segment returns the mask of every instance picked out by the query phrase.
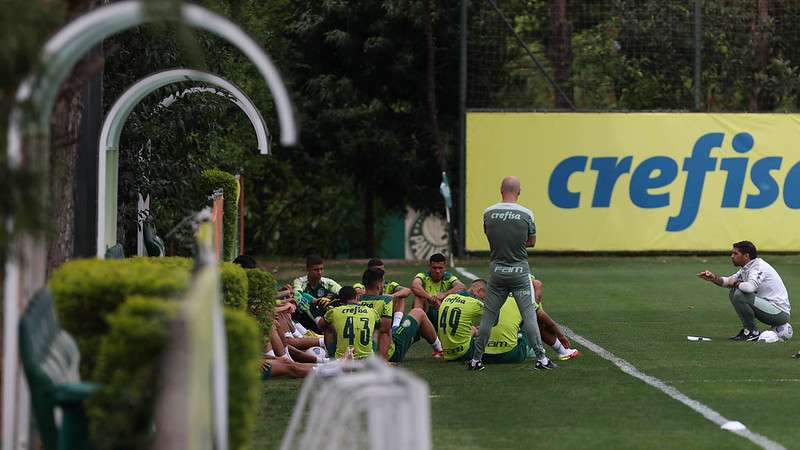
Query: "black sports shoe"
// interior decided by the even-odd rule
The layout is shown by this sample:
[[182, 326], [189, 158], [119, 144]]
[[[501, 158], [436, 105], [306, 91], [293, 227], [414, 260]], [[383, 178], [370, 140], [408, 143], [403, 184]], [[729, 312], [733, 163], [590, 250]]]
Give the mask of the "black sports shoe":
[[743, 327], [737, 335], [730, 338], [730, 340], [739, 341], [753, 341], [757, 340], [760, 334], [757, 329], [752, 330], [744, 329]]
[[558, 367], [552, 360], [548, 359], [548, 360], [547, 364], [543, 364], [541, 361], [537, 360], [535, 363], [534, 369], [539, 370], [547, 370], [554, 369]]
[[485, 368], [484, 364], [480, 361], [475, 362], [471, 360], [467, 361], [466, 366], [467, 370], [472, 371], [481, 371], [485, 369]]

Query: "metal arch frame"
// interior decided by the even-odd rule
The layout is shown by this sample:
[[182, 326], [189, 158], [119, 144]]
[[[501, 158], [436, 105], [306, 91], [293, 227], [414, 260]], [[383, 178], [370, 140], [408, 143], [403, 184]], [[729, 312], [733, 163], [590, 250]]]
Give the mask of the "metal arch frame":
[[[119, 144], [122, 132], [130, 114], [144, 98], [161, 87], [180, 82], [191, 81], [207, 83], [225, 91], [233, 96], [233, 101], [247, 116], [254, 128], [260, 153], [265, 155], [270, 154], [270, 134], [262, 116], [250, 98], [237, 86], [221, 77], [207, 72], [189, 69], [172, 69], [147, 76], [134, 84], [122, 94], [109, 111], [101, 129], [99, 144], [97, 210], [97, 224], [96, 257], [103, 258], [108, 247], [116, 244], [117, 212], [117, 185]], [[219, 93], [215, 88], [196, 87], [185, 90], [182, 94], [208, 91]], [[161, 101], [162, 106], [167, 106], [176, 100], [176, 96], [170, 96]]]
[[[79, 59], [105, 38], [124, 30], [164, 18], [148, 16], [142, 0], [127, 0], [97, 8], [68, 24], [47, 41], [40, 56], [41, 67], [20, 84], [15, 97], [15, 105], [10, 114], [7, 135], [8, 165], [13, 169], [20, 167], [23, 161], [23, 144], [32, 158], [49, 152], [49, 123], [58, 90]], [[5, 272], [3, 325], [4, 329], [3, 368], [2, 449], [7, 450], [28, 446], [27, 437], [29, 401], [18, 361], [18, 346], [17, 323], [20, 309], [26, 299], [45, 283], [46, 244], [43, 238], [22, 233], [18, 236], [9, 248]], [[266, 81], [275, 101], [281, 131], [280, 142], [289, 147], [297, 142], [297, 130], [293, 108], [283, 81], [267, 54], [245, 33], [233, 23], [197, 5], [181, 4], [179, 19], [193, 27], [211, 32], [227, 40], [245, 54]], [[12, 215], [4, 224], [10, 236], [14, 234], [14, 219]]]

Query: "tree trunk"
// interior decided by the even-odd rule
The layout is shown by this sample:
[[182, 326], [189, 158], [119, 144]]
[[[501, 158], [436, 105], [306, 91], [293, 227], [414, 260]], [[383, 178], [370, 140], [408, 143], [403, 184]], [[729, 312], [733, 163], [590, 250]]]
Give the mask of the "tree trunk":
[[[570, 82], [572, 53], [571, 55], [571, 42], [572, 24], [567, 20], [566, 13], [566, 0], [551, 0], [550, 7], [551, 36], [547, 53], [553, 69], [553, 78], [556, 84], [561, 87], [567, 97], [571, 100], [574, 98], [574, 92]], [[569, 102], [556, 92], [554, 96], [553, 104], [556, 109], [571, 109]]]
[[51, 122], [52, 143], [49, 158], [50, 213], [51, 237], [49, 241], [47, 269], [48, 276], [59, 266], [72, 256], [74, 247], [75, 195], [76, 179], [75, 174], [78, 152], [79, 131], [82, 114], [82, 93], [80, 89], [67, 88], [61, 92], [55, 104]]
[[756, 112], [760, 110], [763, 105], [759, 98], [761, 90], [760, 79], [759, 75], [763, 73], [768, 64], [769, 58], [769, 34], [767, 29], [769, 18], [768, 8], [769, 4], [769, 0], [757, 0], [757, 16], [753, 24], [752, 29], [754, 37], [755, 48], [753, 74], [748, 110], [751, 112]]

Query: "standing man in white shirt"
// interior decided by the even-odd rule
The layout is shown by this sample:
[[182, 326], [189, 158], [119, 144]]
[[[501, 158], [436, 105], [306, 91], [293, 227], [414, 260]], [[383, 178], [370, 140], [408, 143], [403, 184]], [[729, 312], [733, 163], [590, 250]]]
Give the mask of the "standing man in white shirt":
[[736, 273], [728, 277], [723, 277], [706, 270], [697, 274], [701, 278], [722, 287], [730, 288], [730, 300], [742, 323], [742, 330], [731, 340], [742, 341], [757, 341], [760, 333], [755, 319], [773, 327], [779, 337], [786, 340], [792, 337], [792, 328], [789, 323], [791, 307], [787, 291], [780, 276], [771, 265], [757, 256], [756, 246], [750, 241], [741, 241], [733, 244], [731, 259], [734, 266], [741, 267]]

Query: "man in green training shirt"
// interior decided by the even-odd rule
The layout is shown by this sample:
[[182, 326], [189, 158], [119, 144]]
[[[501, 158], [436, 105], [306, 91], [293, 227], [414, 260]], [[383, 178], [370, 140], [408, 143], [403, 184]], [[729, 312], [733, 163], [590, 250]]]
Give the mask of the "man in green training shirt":
[[499, 318], [500, 310], [509, 294], [513, 295], [523, 319], [523, 324], [528, 342], [536, 356], [535, 369], [550, 369], [558, 367], [545, 356], [533, 301], [533, 288], [530, 278], [530, 270], [527, 259], [527, 247], [535, 247], [536, 231], [533, 212], [517, 203], [521, 191], [519, 179], [510, 175], [502, 180], [500, 190], [502, 201], [487, 208], [484, 213], [484, 231], [490, 244], [490, 274], [484, 306], [484, 312], [475, 342], [475, 350], [472, 358], [467, 364], [467, 369], [476, 371], [483, 370], [482, 357], [492, 328]]
[[455, 276], [445, 270], [446, 266], [446, 259], [444, 255], [440, 253], [435, 253], [429, 259], [429, 271], [425, 272], [421, 272], [416, 275], [411, 285], [411, 290], [415, 296], [413, 307], [422, 309], [427, 315], [430, 321], [437, 327], [439, 322], [438, 317], [439, 304], [448, 295], [463, 291], [465, 288], [464, 284]]
[[344, 286], [339, 291], [339, 299], [346, 304], [329, 309], [319, 321], [320, 328], [326, 330], [331, 328], [336, 339], [335, 358], [341, 359], [351, 347], [354, 359], [361, 359], [370, 356], [373, 352], [373, 339], [380, 322], [380, 315], [376, 310], [368, 306], [359, 304], [355, 289], [350, 286]]
[[[407, 297], [411, 295], [411, 289], [402, 286], [398, 283], [393, 281], [384, 282], [384, 287], [382, 293], [392, 297], [393, 309], [391, 328], [393, 332], [400, 324], [405, 312], [405, 301]], [[385, 267], [383, 261], [379, 259], [370, 259], [367, 265], [368, 269], [374, 268], [379, 269], [385, 272]], [[352, 286], [362, 295], [364, 292], [364, 285], [361, 283], [357, 283]]]
[[293, 320], [302, 326], [301, 334], [306, 334], [306, 330], [310, 330], [316, 333], [320, 332], [318, 321], [326, 308], [319, 304], [320, 300], [338, 293], [341, 287], [337, 282], [332, 279], [323, 276], [324, 266], [322, 258], [317, 255], [311, 255], [306, 258], [306, 276], [295, 278], [292, 283], [293, 291], [298, 308], [293, 316]]
[[469, 290], [449, 295], [442, 300], [439, 311], [438, 337], [442, 344], [445, 361], [468, 361], [473, 357], [474, 349], [473, 338], [477, 331], [475, 327], [483, 314], [483, 300], [486, 295], [486, 282], [480, 278], [472, 282]]
[[412, 344], [418, 340], [421, 335], [432, 345], [434, 357], [442, 357], [442, 348], [434, 328], [423, 311], [419, 308], [415, 308], [402, 318], [399, 326], [395, 328], [391, 327], [392, 317], [392, 296], [381, 294], [384, 290], [384, 272], [377, 268], [370, 268], [363, 273], [362, 277], [365, 293], [360, 296], [360, 304], [367, 305], [376, 310], [381, 317], [379, 326], [378, 345], [380, 355], [385, 359], [391, 362], [402, 362], [406, 353]]

